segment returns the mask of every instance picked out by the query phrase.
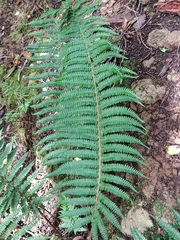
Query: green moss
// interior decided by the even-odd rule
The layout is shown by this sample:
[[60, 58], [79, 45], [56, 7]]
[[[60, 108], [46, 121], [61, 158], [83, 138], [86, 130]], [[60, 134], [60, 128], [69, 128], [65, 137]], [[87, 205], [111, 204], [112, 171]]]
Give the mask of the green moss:
[[163, 203], [158, 199], [153, 202], [154, 209], [155, 207], [156, 217], [161, 218], [163, 213], [164, 209]]

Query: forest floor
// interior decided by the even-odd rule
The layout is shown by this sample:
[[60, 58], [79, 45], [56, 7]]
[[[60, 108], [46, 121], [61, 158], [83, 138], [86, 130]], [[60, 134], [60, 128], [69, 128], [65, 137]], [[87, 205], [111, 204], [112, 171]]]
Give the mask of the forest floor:
[[[127, 179], [135, 185], [139, 193], [133, 196], [134, 203], [130, 206], [126, 206], [126, 210], [125, 214], [131, 218], [132, 223], [136, 225], [137, 219], [139, 216], [131, 214], [133, 209], [137, 208], [145, 210], [149, 220], [151, 215], [156, 216], [169, 223], [173, 223], [173, 217], [168, 207], [177, 207], [177, 199], [180, 193], [180, 145], [180, 32], [179, 28], [180, 24], [180, 1], [163, 1], [157, 4], [157, 1], [140, 0], [135, 1], [121, 0], [101, 0], [101, 7], [98, 14], [107, 17], [111, 27], [120, 35], [119, 47], [124, 50], [124, 55], [128, 58], [117, 63], [134, 70], [137, 74], [137, 79], [126, 83], [141, 97], [144, 107], [131, 106], [141, 117], [147, 130], [147, 134], [143, 140], [146, 144], [148, 148], [139, 149], [144, 157], [146, 165], [141, 170], [148, 179], [134, 179], [127, 175]], [[13, 82], [15, 77], [20, 81], [27, 73], [25, 69], [28, 64], [28, 53], [23, 48], [32, 42], [32, 38], [27, 35], [31, 31], [26, 23], [39, 16], [50, 7], [58, 8], [61, 3], [60, 1], [50, 1], [2, 0], [0, 4], [0, 22], [1, 28], [0, 37], [0, 65], [1, 81], [0, 85], [8, 79]], [[32, 110], [23, 111], [22, 108], [18, 108], [18, 103], [13, 103], [15, 107], [7, 106], [7, 99], [1, 91], [0, 116], [3, 123], [1, 127], [4, 127], [4, 134], [8, 140], [16, 135], [15, 141], [19, 144], [19, 154], [22, 155], [26, 150], [30, 151], [29, 160], [33, 161], [35, 157], [34, 150], [34, 143], [35, 139], [34, 134], [37, 128], [36, 123], [36, 119], [32, 114]], [[125, 233], [129, 234], [128, 223], [122, 223]], [[144, 231], [147, 227], [151, 227], [151, 220], [149, 226], [136, 226]], [[28, 104], [28, 100], [25, 96], [20, 104]], [[14, 115], [14, 109], [20, 110], [18, 117]], [[18, 102], [18, 98], [13, 100]], [[141, 219], [141, 223], [146, 220]], [[167, 151], [171, 149], [171, 153]]]

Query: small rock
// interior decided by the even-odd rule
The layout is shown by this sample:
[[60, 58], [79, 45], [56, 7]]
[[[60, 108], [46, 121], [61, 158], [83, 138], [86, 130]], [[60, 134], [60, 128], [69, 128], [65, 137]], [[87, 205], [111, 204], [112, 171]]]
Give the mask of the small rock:
[[172, 45], [178, 47], [180, 46], [180, 31], [175, 31], [171, 32], [168, 36], [167, 34], [167, 38], [166, 38], [169, 45]]
[[172, 173], [173, 171], [173, 175], [178, 175], [178, 173], [177, 169], [173, 169]]
[[126, 219], [123, 219], [121, 223], [122, 230], [128, 235], [131, 236], [130, 228], [133, 226], [137, 228], [139, 231], [143, 233], [148, 228], [153, 226], [153, 224], [151, 220], [150, 221], [149, 213], [147, 211], [140, 207], [141, 208], [136, 209], [133, 207], [128, 213]]
[[171, 32], [169, 30], [165, 29], [157, 29], [153, 30], [153, 31], [149, 33], [148, 37], [147, 42], [148, 45], [153, 47], [156, 48], [163, 47], [167, 47], [167, 36], [169, 36]]
[[172, 46], [179, 47], [180, 45], [180, 31], [176, 31], [170, 32], [169, 30], [165, 29], [156, 29], [149, 33], [147, 43], [150, 46], [155, 47], [153, 48], [166, 47]]
[[146, 186], [145, 186], [143, 190], [142, 190], [144, 194], [147, 198], [151, 198], [152, 194], [153, 196], [155, 186], [153, 185], [148, 185]]
[[101, 14], [104, 15], [107, 13], [107, 7], [101, 7], [100, 10]]
[[175, 82], [179, 81], [180, 77], [180, 72], [176, 72], [173, 68], [172, 71], [168, 73], [167, 78], [169, 80]]
[[144, 60], [143, 62], [143, 66], [146, 68], [149, 68], [154, 61], [155, 59], [156, 58], [152, 57], [148, 60]]
[[140, 97], [142, 103], [145, 104], [153, 104], [159, 100], [161, 100], [163, 97], [166, 91], [166, 88], [163, 86], [158, 85], [154, 85], [152, 80], [150, 79], [141, 79], [143, 80], [138, 80], [133, 83], [132, 86], [133, 91]]

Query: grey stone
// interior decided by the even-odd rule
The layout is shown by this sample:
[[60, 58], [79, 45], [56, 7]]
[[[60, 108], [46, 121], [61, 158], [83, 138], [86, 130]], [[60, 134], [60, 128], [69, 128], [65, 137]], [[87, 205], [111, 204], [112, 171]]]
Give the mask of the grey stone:
[[142, 103], [145, 104], [153, 104], [159, 100], [162, 99], [166, 91], [166, 89], [164, 86], [156, 85], [154, 84], [152, 79], [141, 79], [143, 80], [138, 80], [133, 83], [132, 86], [132, 90], [136, 93], [138, 97], [140, 97]]
[[147, 228], [149, 228], [153, 226], [153, 224], [149, 216], [149, 213], [141, 207], [137, 208], [137, 209], [133, 207], [128, 213], [125, 219], [123, 221], [122, 219], [121, 225], [122, 229], [127, 235], [131, 236], [130, 228], [133, 226], [137, 228], [141, 233], [143, 233], [145, 232]]

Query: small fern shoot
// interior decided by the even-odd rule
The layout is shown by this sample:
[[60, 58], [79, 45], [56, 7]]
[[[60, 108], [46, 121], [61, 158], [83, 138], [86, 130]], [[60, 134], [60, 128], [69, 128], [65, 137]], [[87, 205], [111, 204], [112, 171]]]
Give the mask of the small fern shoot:
[[118, 217], [124, 217], [119, 208], [111, 199], [111, 194], [123, 199], [131, 200], [125, 188], [136, 190], [128, 181], [121, 177], [121, 173], [130, 173], [140, 176], [144, 176], [126, 163], [131, 162], [141, 163], [143, 158], [139, 152], [132, 146], [137, 145], [145, 146], [140, 140], [132, 136], [133, 132], [144, 133], [142, 122], [136, 113], [126, 107], [124, 103], [131, 102], [141, 104], [139, 98], [129, 89], [122, 87], [123, 79], [135, 77], [135, 72], [108, 62], [109, 58], [123, 58], [120, 49], [109, 41], [116, 33], [109, 28], [107, 21], [100, 17], [91, 15], [98, 8], [96, 4], [86, 5], [84, 0], [77, 0], [73, 5], [70, 0], [66, 0], [60, 9], [55, 11], [50, 10], [48, 14], [43, 14], [40, 19], [30, 24], [39, 30], [33, 33], [37, 38], [37, 42], [27, 47], [34, 55], [31, 60], [40, 62], [32, 67], [41, 69], [43, 73], [29, 78], [40, 82], [36, 87], [43, 90], [35, 99], [39, 102], [33, 107], [39, 109], [36, 113], [40, 118], [39, 123], [44, 126], [37, 133], [51, 132], [40, 141], [38, 145], [44, 145], [39, 153], [44, 155], [42, 163], [48, 166], [58, 166], [55, 170], [48, 174], [47, 177], [65, 176], [55, 185], [52, 191], [68, 197], [58, 203], [63, 204], [73, 203], [76, 207], [64, 213], [63, 218], [75, 216], [79, 218], [74, 225], [69, 227], [67, 231], [72, 231], [91, 223], [93, 240], [97, 240], [99, 232], [105, 240], [109, 239], [104, 218], [121, 231]]
[[17, 240], [21, 237], [36, 224], [36, 220], [18, 230], [13, 233], [14, 229], [18, 226], [19, 221], [28, 216], [31, 212], [35, 214], [39, 213], [38, 209], [43, 207], [41, 197], [37, 197], [37, 191], [42, 187], [43, 183], [42, 181], [38, 186], [31, 187], [31, 183], [36, 176], [36, 172], [29, 174], [32, 167], [32, 163], [23, 168], [22, 167], [25, 162], [27, 154], [26, 154], [20, 159], [14, 162], [14, 158], [16, 153], [16, 149], [12, 149], [12, 142], [8, 143], [4, 148], [4, 137], [0, 141], [0, 147], [1, 151], [0, 156], [0, 196], [1, 194], [0, 203], [0, 216], [1, 220], [0, 227], [0, 233], [1, 239], [10, 239]]

